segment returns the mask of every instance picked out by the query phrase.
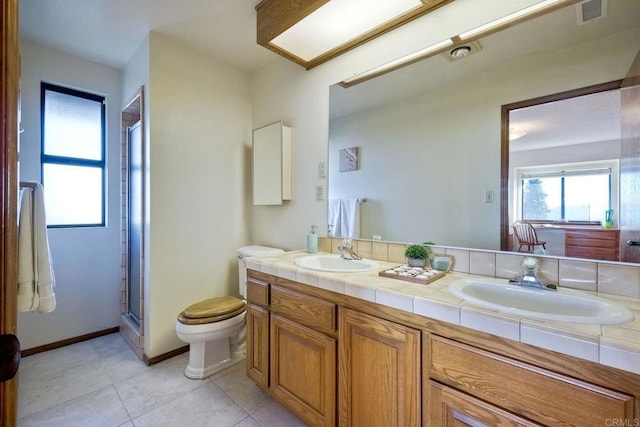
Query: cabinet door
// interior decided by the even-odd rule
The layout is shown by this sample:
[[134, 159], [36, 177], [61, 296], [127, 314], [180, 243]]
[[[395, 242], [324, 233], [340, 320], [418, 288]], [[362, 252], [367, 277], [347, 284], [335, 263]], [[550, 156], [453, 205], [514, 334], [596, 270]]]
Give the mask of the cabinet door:
[[254, 205], [281, 205], [284, 200], [291, 200], [291, 128], [283, 125], [281, 121], [253, 130], [253, 191]]
[[429, 381], [427, 391], [429, 407], [425, 415], [425, 424], [430, 427], [455, 427], [468, 426], [472, 427], [491, 426], [540, 426], [540, 425], [515, 415], [475, 398], [433, 381]]
[[340, 308], [339, 315], [339, 420], [341, 426], [397, 426], [401, 427], [416, 426], [420, 424], [421, 410], [420, 395], [420, 331], [391, 322], [347, 309]]
[[247, 307], [246, 320], [247, 337], [246, 342], [246, 370], [247, 376], [260, 386], [266, 389], [268, 386], [269, 338], [269, 311], [261, 307], [250, 304]]
[[270, 389], [273, 395], [293, 412], [306, 422], [314, 426], [335, 426], [336, 374], [336, 340], [332, 338], [273, 313], [271, 319], [271, 336]]
[[613, 420], [628, 422], [634, 415], [634, 397], [566, 376], [445, 338], [430, 334], [424, 349], [427, 362], [425, 368], [431, 378], [508, 411], [544, 425], [557, 426], [602, 426]]

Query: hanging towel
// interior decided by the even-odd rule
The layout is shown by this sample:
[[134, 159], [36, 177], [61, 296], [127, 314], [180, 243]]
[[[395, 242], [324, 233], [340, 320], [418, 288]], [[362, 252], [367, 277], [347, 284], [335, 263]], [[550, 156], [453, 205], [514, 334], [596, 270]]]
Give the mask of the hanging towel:
[[360, 234], [359, 214], [360, 204], [358, 199], [329, 199], [329, 208], [328, 223], [333, 226], [332, 231], [333, 236], [352, 239], [353, 238], [359, 238]]
[[25, 188], [20, 191], [20, 199], [19, 227], [18, 238], [18, 311], [38, 311], [42, 313], [52, 312], [56, 306], [55, 295], [53, 289], [55, 285], [55, 279], [51, 260], [47, 232], [43, 190], [40, 184], [36, 182], [35, 189]]

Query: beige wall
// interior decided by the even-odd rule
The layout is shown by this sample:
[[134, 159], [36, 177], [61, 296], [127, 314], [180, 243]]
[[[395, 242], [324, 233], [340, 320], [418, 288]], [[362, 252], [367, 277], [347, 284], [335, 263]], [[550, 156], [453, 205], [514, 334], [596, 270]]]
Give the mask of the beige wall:
[[248, 242], [245, 214], [245, 182], [248, 178], [247, 154], [251, 139], [251, 101], [247, 74], [194, 51], [189, 50], [155, 33], [151, 33], [149, 47], [150, 181], [149, 275], [145, 298], [145, 355], [154, 357], [184, 345], [176, 336], [174, 328], [176, 317], [185, 307], [202, 299], [225, 295], [238, 295], [236, 249]]

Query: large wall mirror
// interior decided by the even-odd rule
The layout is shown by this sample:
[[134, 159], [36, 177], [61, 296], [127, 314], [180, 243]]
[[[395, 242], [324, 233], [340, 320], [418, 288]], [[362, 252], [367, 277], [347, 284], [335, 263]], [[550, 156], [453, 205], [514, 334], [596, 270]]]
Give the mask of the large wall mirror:
[[[329, 206], [336, 206], [335, 200], [368, 200], [356, 205], [358, 237], [365, 238], [379, 236], [384, 240], [408, 242], [432, 241], [444, 245], [496, 250], [505, 249], [505, 222], [513, 219], [504, 215], [501, 203], [509, 204], [508, 178], [502, 173], [503, 163], [509, 164], [509, 129], [502, 117], [504, 106], [619, 80], [624, 77], [640, 47], [640, 2], [633, 0], [609, 1], [607, 16], [588, 23], [578, 24], [576, 6], [567, 7], [481, 39], [469, 56], [458, 59], [442, 54], [347, 89], [335, 84], [330, 89], [329, 159]], [[341, 150], [358, 147], [358, 164], [356, 170], [340, 171], [339, 164]], [[584, 121], [592, 121], [603, 114], [597, 106]], [[601, 137], [591, 132], [589, 143], [598, 143]], [[330, 226], [336, 212], [329, 212]], [[607, 153], [607, 160], [616, 160]]]

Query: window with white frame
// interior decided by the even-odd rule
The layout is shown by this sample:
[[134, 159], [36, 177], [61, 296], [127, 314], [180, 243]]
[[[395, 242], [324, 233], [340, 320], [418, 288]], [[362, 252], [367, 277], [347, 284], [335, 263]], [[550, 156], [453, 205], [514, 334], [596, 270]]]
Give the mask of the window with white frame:
[[41, 86], [41, 111], [42, 129], [41, 133], [42, 145], [41, 155], [42, 173], [42, 183], [45, 189], [45, 200], [48, 226], [53, 228], [68, 227], [92, 227], [105, 226], [105, 97], [43, 82]]
[[559, 221], [564, 222], [604, 222], [608, 211], [615, 209], [618, 199], [617, 193], [618, 183], [618, 164], [617, 159], [605, 162], [589, 162], [550, 166], [521, 168], [517, 170], [518, 184], [518, 217], [523, 220], [549, 222]]

